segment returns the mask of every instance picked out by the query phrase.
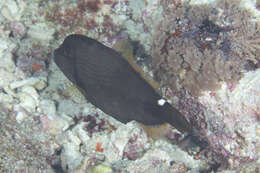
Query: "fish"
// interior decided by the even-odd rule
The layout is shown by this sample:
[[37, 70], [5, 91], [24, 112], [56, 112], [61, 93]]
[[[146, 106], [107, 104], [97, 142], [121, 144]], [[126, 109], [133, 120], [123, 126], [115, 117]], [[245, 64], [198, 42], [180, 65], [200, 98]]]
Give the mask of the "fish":
[[169, 124], [178, 130], [183, 133], [192, 133], [192, 127], [188, 120], [175, 108], [166, 101], [162, 100], [162, 96], [143, 78], [141, 74], [136, 71], [122, 54], [115, 50], [101, 43], [96, 40], [83, 35], [73, 34], [66, 37], [62, 44], [58, 48], [54, 50], [54, 61], [67, 78], [79, 88], [88, 101], [108, 115], [123, 123], [129, 122], [133, 120], [146, 126], [157, 126]]

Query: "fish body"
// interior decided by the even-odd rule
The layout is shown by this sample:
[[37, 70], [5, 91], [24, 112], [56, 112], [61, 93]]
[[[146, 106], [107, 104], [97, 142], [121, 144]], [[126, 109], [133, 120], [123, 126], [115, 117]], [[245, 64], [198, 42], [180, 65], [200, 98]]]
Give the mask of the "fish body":
[[192, 132], [191, 126], [184, 116], [167, 102], [162, 105], [157, 104], [161, 97], [155, 90], [128, 62], [121, 54], [97, 41], [86, 36], [74, 34], [67, 37], [59, 48], [54, 51], [54, 60], [57, 65], [69, 80], [78, 86], [82, 90], [88, 101], [100, 109], [107, 114], [124, 123], [134, 120], [145, 125], [160, 125], [166, 123], [170, 124], [182, 132]]

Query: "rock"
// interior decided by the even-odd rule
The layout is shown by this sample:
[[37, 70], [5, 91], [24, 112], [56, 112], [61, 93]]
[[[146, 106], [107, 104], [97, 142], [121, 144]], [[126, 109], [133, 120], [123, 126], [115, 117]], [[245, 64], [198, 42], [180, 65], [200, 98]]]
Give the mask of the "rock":
[[95, 166], [92, 171], [92, 173], [111, 173], [114, 171], [108, 166], [104, 165], [100, 164], [100, 165]]
[[72, 142], [74, 144], [72, 145], [80, 146], [81, 142], [82, 143], [80, 139], [75, 135], [72, 133], [74, 132], [68, 131], [66, 135], [67, 135], [67, 140]]
[[2, 39], [0, 41], [0, 57], [3, 57], [4, 53], [8, 48], [9, 41]]
[[47, 76], [46, 78], [45, 77], [39, 78], [38, 77], [39, 81], [36, 83], [35, 83], [34, 87], [35, 86], [37, 90], [44, 90], [42, 89], [46, 88], [47, 84]]
[[18, 22], [22, 16], [24, 10], [26, 6], [26, 4], [21, 0], [16, 1], [10, 0], [2, 0], [2, 2], [0, 6], [1, 7], [2, 5], [1, 12], [1, 13], [7, 20], [12, 21], [17, 20]]
[[67, 115], [66, 117], [68, 118], [64, 118], [65, 116], [64, 114], [63, 117], [55, 116], [57, 115], [51, 116], [45, 115], [41, 117], [41, 120], [43, 129], [52, 135], [56, 136], [57, 135], [61, 133], [67, 129], [72, 123], [72, 118], [69, 122], [67, 119], [69, 119]]
[[168, 172], [170, 167], [171, 162], [177, 163], [179, 164], [183, 164], [193, 170], [190, 172], [199, 172], [200, 167], [202, 163], [198, 160], [194, 160], [193, 157], [188, 155], [187, 152], [183, 151], [179, 148], [176, 146], [170, 144], [164, 140], [156, 140], [154, 144], [151, 149], [146, 152], [143, 157], [138, 159], [135, 161], [130, 163], [127, 167], [127, 171], [131, 172], [132, 173], [138, 172], [139, 173], [147, 173], [145, 172], [154, 173], [161, 173]]
[[34, 86], [39, 90], [40, 90], [44, 89], [47, 85], [47, 78], [43, 77], [35, 78], [37, 77], [30, 77], [32, 78], [28, 78], [23, 80], [17, 81], [15, 81], [10, 84], [10, 88], [13, 89], [19, 88], [25, 86], [25, 85], [28, 86]]
[[42, 112], [47, 115], [52, 115], [52, 116], [56, 114], [56, 106], [54, 101], [52, 100], [41, 100], [40, 103], [40, 107]]
[[96, 157], [96, 156], [92, 154], [88, 154], [81, 163], [77, 169], [72, 172], [75, 173], [111, 173], [113, 172], [112, 169], [108, 166], [102, 164], [96, 165], [96, 164], [100, 162], [100, 159]]
[[75, 103], [79, 103], [81, 104], [85, 102], [86, 102], [85, 96], [83, 95], [77, 87], [78, 86], [72, 85], [70, 86], [69, 86], [63, 90], [63, 94], [70, 97]]
[[[148, 138], [146, 134], [143, 130], [143, 129], [138, 126], [136, 122], [132, 121], [133, 122], [130, 122], [125, 125], [121, 125], [116, 131], [112, 132], [109, 143], [106, 149], [105, 150], [105, 154], [109, 162], [112, 162], [117, 161], [122, 159], [124, 155], [124, 153], [126, 157], [134, 155], [140, 156], [139, 153], [141, 153], [146, 149], [148, 149], [150, 145], [148, 142]], [[127, 150], [125, 153], [125, 149]]]
[[21, 123], [28, 115], [24, 112], [18, 112], [16, 116], [16, 121], [19, 123]]
[[55, 29], [53, 28], [48, 27], [46, 23], [37, 23], [35, 24], [30, 26], [28, 33], [28, 36], [33, 38], [35, 39], [44, 40], [46, 40], [44, 41], [53, 39], [53, 34], [55, 33]]
[[77, 125], [74, 129], [73, 127], [73, 132], [77, 137], [78, 135], [78, 138], [83, 142], [81, 143], [86, 143], [88, 142], [90, 138], [86, 132], [87, 131], [82, 128], [84, 128], [84, 124], [81, 124]]
[[37, 105], [38, 105], [39, 99], [39, 95], [37, 91], [34, 87], [30, 86], [25, 86], [23, 87], [22, 87], [21, 91], [28, 94], [29, 95], [34, 99]]
[[20, 93], [18, 93], [18, 97], [20, 101], [20, 104], [18, 105], [22, 106], [26, 111], [33, 113], [31, 112], [35, 112], [36, 106], [36, 100], [29, 94], [22, 92]]
[[13, 73], [9, 72], [8, 72], [2, 68], [0, 68], [0, 88], [2, 88], [8, 85], [15, 80], [15, 77]]
[[14, 21], [10, 23], [10, 27], [12, 32], [14, 36], [15, 37], [20, 38], [20, 39], [24, 37], [26, 35], [27, 29], [25, 25], [21, 22], [15, 21]]
[[59, 100], [58, 106], [57, 110], [58, 110], [57, 112], [61, 113], [65, 113], [69, 115], [75, 115], [80, 113], [80, 109], [81, 105], [77, 104], [72, 101], [68, 99], [62, 99], [64, 100]]
[[15, 68], [15, 63], [14, 63], [12, 54], [9, 52], [7, 53], [4, 55], [3, 54], [3, 58], [1, 58], [0, 68], [4, 68], [7, 72], [14, 72]]
[[128, 171], [132, 173], [147, 173], [145, 172], [154, 173], [163, 173], [168, 172], [169, 166], [169, 162], [170, 158], [167, 152], [162, 151], [158, 149], [154, 149], [156, 150], [151, 150], [146, 153], [141, 159], [131, 163], [127, 168], [127, 172]]
[[73, 170], [77, 168], [81, 163], [84, 157], [83, 157], [79, 151], [79, 146], [74, 144], [75, 143], [70, 142], [66, 142], [63, 146], [63, 149], [61, 155], [61, 161], [63, 170]]
[[2, 104], [8, 103], [9, 104], [13, 102], [13, 97], [11, 95], [0, 92], [0, 103], [4, 103]]

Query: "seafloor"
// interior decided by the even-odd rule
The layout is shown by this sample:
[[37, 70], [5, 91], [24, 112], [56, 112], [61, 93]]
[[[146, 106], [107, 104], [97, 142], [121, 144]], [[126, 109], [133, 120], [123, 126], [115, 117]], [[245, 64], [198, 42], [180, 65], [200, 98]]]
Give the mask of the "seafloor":
[[[0, 0], [0, 7], [0, 172], [26, 172], [30, 173], [39, 172], [107, 173], [116, 172], [142, 173], [229, 172], [260, 172], [260, 68], [260, 0], [186, 0], [49, 0]], [[142, 75], [155, 86], [155, 82], [151, 82], [152, 77], [157, 81], [162, 95], [186, 117], [197, 132], [198, 137], [207, 141], [208, 145], [198, 149], [184, 147], [176, 143], [184, 137], [172, 127], [167, 136], [156, 140], [150, 138], [138, 124], [133, 121], [126, 124], [122, 124], [92, 105], [81, 93], [63, 74], [53, 61], [53, 52], [61, 44], [65, 37], [73, 33], [82, 34], [95, 39], [119, 51], [129, 59], [133, 60], [143, 71]]]

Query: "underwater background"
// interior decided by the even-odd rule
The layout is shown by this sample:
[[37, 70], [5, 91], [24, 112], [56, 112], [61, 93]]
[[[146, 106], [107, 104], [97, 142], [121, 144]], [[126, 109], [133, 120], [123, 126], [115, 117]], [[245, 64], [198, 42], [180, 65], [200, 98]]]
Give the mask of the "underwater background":
[[[252, 173], [260, 171], [260, 69], [260, 0], [254, 0], [56, 0], [0, 0], [0, 7], [0, 172], [37, 172], [110, 173], [114, 172], [145, 173], [196, 173], [217, 172], [221, 173], [244, 172]], [[141, 78], [147, 82], [162, 99], [158, 99], [158, 105], [171, 104], [190, 125], [183, 131], [175, 121], [175, 126], [166, 125], [149, 127], [134, 121], [119, 122], [116, 116], [105, 114], [100, 107], [95, 107], [79, 86], [68, 79], [54, 61], [54, 51], [61, 46], [65, 38], [72, 34], [80, 34], [91, 38], [114, 50], [129, 63]], [[109, 72], [114, 69], [112, 60], [101, 61], [98, 67], [103, 68]], [[129, 86], [134, 91], [139, 89], [130, 85], [120, 84], [113, 86], [120, 91]], [[89, 65], [87, 71], [97, 74], [100, 70]], [[153, 121], [147, 116], [141, 115], [143, 123]], [[102, 48], [95, 50], [94, 56], [102, 54]], [[107, 78], [93, 78], [93, 82], [99, 80], [105, 82]], [[191, 129], [194, 133], [191, 141], [188, 133]], [[68, 47], [69, 52], [74, 47], [79, 47], [83, 45], [77, 42], [78, 46]], [[130, 77], [119, 75], [126, 81]], [[104, 58], [113, 56], [104, 54]], [[191, 143], [196, 139], [201, 142]], [[119, 92], [110, 97], [116, 97]]]

